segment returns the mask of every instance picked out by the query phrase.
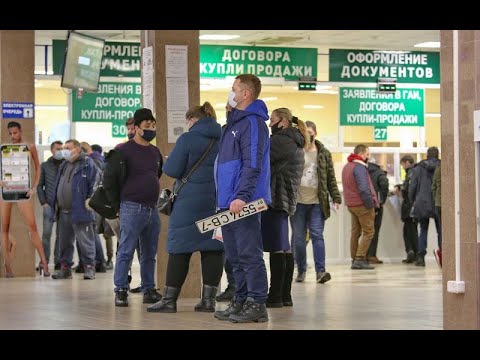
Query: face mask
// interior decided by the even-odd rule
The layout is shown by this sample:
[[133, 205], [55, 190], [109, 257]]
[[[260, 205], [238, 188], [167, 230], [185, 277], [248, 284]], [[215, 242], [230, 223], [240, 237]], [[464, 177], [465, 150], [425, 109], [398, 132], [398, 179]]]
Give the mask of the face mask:
[[128, 134], [127, 135], [128, 139], [130, 140], [134, 138], [135, 134], [136, 133], [130, 133]]
[[234, 99], [236, 95], [234, 91], [230, 91], [230, 92], [228, 96], [228, 104], [233, 108], [237, 108], [235, 107], [239, 104]]
[[367, 156], [364, 161], [366, 163], [368, 163], [369, 159]]
[[72, 157], [71, 150], [65, 149], [62, 150], [62, 155], [65, 160], [70, 161]]
[[156, 136], [156, 131], [154, 130], [141, 129], [143, 130], [143, 135], [141, 137], [148, 142], [152, 141]]
[[314, 142], [314, 138], [315, 139], [314, 135], [310, 135], [310, 141], [313, 145]]
[[57, 150], [53, 156], [54, 159], [57, 160], [62, 160], [63, 158], [62, 150]]
[[279, 127], [279, 122], [277, 123], [273, 125], [272, 125], [271, 129], [272, 135], [274, 135], [281, 131], [283, 129]]

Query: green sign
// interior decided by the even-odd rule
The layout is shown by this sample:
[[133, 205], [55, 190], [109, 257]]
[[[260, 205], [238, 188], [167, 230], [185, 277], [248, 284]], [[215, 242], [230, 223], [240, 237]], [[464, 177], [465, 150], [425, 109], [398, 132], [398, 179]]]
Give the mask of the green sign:
[[378, 127], [395, 126], [424, 126], [424, 89], [399, 89], [394, 93], [378, 93], [376, 89], [368, 88], [340, 88], [340, 126], [374, 126]]
[[[141, 51], [140, 47], [140, 43], [124, 42], [105, 42], [104, 53], [101, 67], [100, 76], [116, 77], [120, 76], [127, 77], [141, 77], [140, 68]], [[65, 54], [65, 49], [67, 44], [66, 40], [53, 40], [53, 63], [52, 65], [54, 74], [61, 76], [62, 72]]]
[[228, 76], [236, 76], [243, 73], [248, 73], [256, 75], [260, 77], [282, 77], [286, 80], [298, 80], [299, 77], [306, 76], [317, 77], [317, 49], [309, 48], [252, 47], [248, 46], [234, 46], [200, 45], [200, 78], [224, 78]]
[[374, 127], [374, 140], [377, 141], [386, 141], [387, 139], [387, 128], [385, 127]]
[[121, 123], [125, 123], [126, 119], [133, 116], [135, 110], [141, 107], [141, 87], [140, 83], [100, 82], [98, 93], [86, 93], [79, 99], [76, 91], [72, 91], [72, 121], [77, 122], [112, 122], [116, 121]]
[[378, 78], [396, 78], [398, 83], [440, 84], [440, 54], [437, 52], [397, 52], [362, 50], [351, 50], [329, 49], [329, 81], [336, 82], [363, 82], [376, 83]]

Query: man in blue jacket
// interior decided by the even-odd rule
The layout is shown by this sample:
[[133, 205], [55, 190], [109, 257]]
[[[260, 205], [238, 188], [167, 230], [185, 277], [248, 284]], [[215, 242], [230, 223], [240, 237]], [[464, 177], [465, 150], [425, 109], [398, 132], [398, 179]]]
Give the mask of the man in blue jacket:
[[[269, 155], [270, 147], [268, 126], [264, 123], [269, 119], [265, 102], [258, 100], [261, 90], [261, 82], [255, 75], [243, 74], [235, 78], [228, 100], [232, 110], [228, 116], [226, 126], [221, 137], [215, 171], [217, 191], [217, 207], [221, 210], [229, 209], [232, 213], [239, 213], [246, 203], [262, 198], [270, 205], [271, 200], [270, 187], [270, 164]], [[268, 315], [265, 304], [268, 291], [267, 275], [263, 257], [263, 246], [261, 232], [261, 214], [255, 214], [222, 227], [222, 231], [226, 255], [233, 268], [236, 286], [235, 296], [225, 311], [217, 311], [214, 316], [218, 319], [236, 322], [268, 322]]]
[[93, 229], [94, 214], [92, 210], [86, 207], [86, 200], [92, 196], [95, 183], [97, 179], [97, 168], [92, 159], [82, 152], [80, 143], [73, 139], [65, 142], [63, 153], [64, 161], [60, 167], [57, 175], [54, 196], [52, 200], [52, 209], [58, 209], [58, 220], [60, 243], [60, 254], [61, 268], [52, 275], [52, 279], [67, 279], [72, 277], [71, 267], [73, 264], [74, 242], [76, 238], [81, 250], [80, 259], [84, 266], [84, 279], [95, 279], [95, 259], [96, 255], [94, 230]]

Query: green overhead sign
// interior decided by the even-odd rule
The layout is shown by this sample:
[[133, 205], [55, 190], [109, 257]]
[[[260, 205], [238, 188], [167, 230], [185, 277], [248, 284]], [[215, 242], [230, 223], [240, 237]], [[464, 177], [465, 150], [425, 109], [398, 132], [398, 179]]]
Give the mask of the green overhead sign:
[[419, 52], [415, 51], [407, 52], [398, 52], [359, 50], [329, 49], [329, 81], [336, 82], [363, 82], [376, 83], [378, 78], [396, 78], [398, 83], [440, 84], [440, 54], [437, 52]]
[[128, 83], [106, 82], [100, 82], [98, 93], [86, 93], [79, 99], [76, 91], [72, 91], [72, 122], [117, 122], [124, 124], [127, 118], [132, 117], [136, 109], [141, 108], [141, 87], [140, 83]]
[[395, 126], [424, 126], [424, 89], [399, 89], [394, 93], [385, 94], [379, 93], [375, 89], [369, 88], [340, 88], [340, 126], [374, 126], [378, 127]]

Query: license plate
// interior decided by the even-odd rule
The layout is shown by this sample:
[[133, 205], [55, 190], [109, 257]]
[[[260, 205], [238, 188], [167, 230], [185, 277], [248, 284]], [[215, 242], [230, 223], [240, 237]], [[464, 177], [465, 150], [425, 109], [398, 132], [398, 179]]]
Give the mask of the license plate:
[[200, 220], [196, 222], [197, 227], [201, 233], [209, 232], [215, 229], [233, 222], [266, 210], [268, 209], [268, 207], [263, 199], [259, 199], [245, 205], [240, 213], [236, 214], [233, 213], [228, 210], [217, 214], [208, 218]]

